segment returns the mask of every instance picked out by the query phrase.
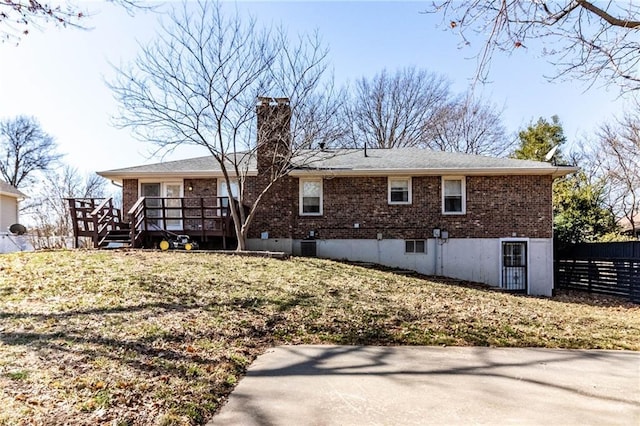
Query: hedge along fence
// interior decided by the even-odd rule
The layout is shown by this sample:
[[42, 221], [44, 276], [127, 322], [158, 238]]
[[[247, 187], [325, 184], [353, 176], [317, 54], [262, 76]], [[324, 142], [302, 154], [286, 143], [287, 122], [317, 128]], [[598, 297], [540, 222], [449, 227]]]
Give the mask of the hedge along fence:
[[558, 251], [555, 262], [556, 266], [555, 275], [557, 288], [584, 291], [600, 294], [625, 297], [636, 303], [640, 303], [640, 241], [619, 243], [588, 243], [575, 245]]

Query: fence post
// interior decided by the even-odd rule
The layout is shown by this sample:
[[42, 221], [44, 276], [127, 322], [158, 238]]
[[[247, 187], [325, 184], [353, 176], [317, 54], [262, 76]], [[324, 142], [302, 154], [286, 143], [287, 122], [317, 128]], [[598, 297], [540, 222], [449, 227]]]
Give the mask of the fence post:
[[591, 278], [593, 274], [593, 259], [588, 259], [587, 262], [587, 279], [588, 287], [587, 287], [590, 294], [592, 292], [591, 287]]

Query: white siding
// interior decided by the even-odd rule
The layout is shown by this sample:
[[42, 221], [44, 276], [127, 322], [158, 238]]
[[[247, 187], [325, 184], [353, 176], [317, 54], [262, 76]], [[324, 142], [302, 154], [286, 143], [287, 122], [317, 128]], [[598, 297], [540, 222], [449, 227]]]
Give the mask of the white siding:
[[8, 228], [13, 224], [18, 223], [18, 203], [16, 198], [11, 197], [4, 195], [0, 195], [0, 232], [8, 232]]

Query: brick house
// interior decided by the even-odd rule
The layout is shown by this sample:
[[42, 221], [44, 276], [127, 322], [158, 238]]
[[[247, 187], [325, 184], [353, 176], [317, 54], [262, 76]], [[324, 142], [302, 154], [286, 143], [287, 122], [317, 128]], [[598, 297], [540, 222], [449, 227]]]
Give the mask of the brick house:
[[[574, 172], [576, 168], [555, 166], [548, 163], [406, 148], [402, 149], [326, 149], [308, 150], [301, 154], [314, 160], [296, 167], [297, 156], [292, 158], [293, 170], [273, 186], [263, 200], [251, 225], [248, 243], [250, 249], [284, 251], [289, 253], [376, 263], [420, 272], [429, 275], [441, 275], [539, 295], [551, 295], [553, 285], [552, 183], [555, 178]], [[141, 197], [177, 197], [184, 200], [227, 197], [226, 186], [219, 167], [211, 156], [99, 172], [101, 176], [122, 184], [124, 211], [129, 211]], [[270, 140], [259, 140], [257, 155], [247, 159], [245, 203], [251, 203], [261, 186], [274, 148]], [[287, 103], [275, 105], [267, 103], [258, 106], [258, 128], [268, 108], [288, 108]], [[183, 221], [174, 220], [178, 232], [187, 232]]]

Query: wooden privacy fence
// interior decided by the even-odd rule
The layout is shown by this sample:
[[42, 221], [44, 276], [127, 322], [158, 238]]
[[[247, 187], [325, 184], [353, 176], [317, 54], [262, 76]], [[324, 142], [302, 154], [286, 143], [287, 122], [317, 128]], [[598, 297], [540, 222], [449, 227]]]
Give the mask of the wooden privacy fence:
[[624, 243], [591, 243], [579, 244], [557, 252], [555, 264], [556, 268], [555, 278], [557, 287], [563, 289], [586, 291], [592, 293], [625, 297], [636, 303], [640, 303], [640, 242], [626, 242]]

